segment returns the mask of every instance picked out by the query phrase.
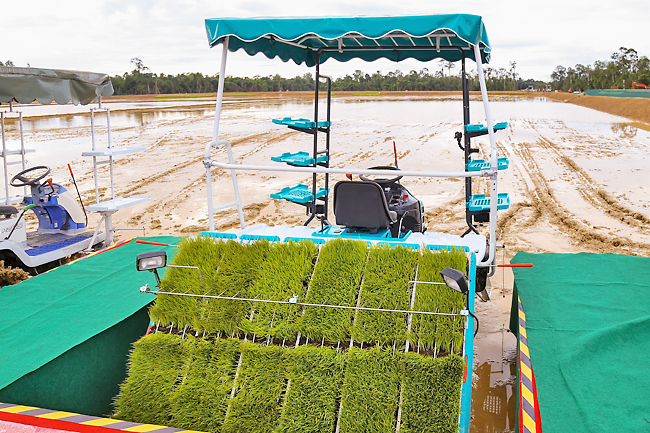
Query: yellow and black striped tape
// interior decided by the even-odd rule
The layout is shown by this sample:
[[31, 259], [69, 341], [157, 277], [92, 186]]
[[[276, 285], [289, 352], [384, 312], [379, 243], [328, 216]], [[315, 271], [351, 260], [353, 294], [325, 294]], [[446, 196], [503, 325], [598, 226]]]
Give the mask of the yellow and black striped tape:
[[106, 432], [115, 431], [149, 433], [202, 433], [184, 429], [122, 421], [115, 419], [103, 418], [62, 411], [51, 410], [28, 406], [4, 403], [0, 403], [0, 420], [67, 431], [80, 432]]
[[526, 329], [526, 318], [520, 298], [518, 296], [519, 332], [519, 352], [518, 356], [519, 368], [519, 429], [521, 433], [539, 433], [542, 431], [541, 426], [541, 421], [534, 377], [528, 344]]

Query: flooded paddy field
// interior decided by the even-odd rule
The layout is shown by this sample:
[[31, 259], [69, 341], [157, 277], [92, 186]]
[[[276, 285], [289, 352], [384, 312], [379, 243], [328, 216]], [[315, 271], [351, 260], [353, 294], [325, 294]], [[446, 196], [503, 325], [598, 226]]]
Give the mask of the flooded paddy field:
[[[650, 187], [646, 168], [650, 162], [649, 125], [575, 105], [555, 102], [541, 98], [502, 97], [490, 103], [495, 122], [507, 121], [510, 127], [496, 134], [500, 156], [509, 158], [510, 168], [499, 173], [499, 191], [510, 193], [510, 210], [499, 211], [499, 243], [507, 247], [498, 251], [498, 262], [508, 262], [517, 251], [540, 252], [587, 252], [650, 255]], [[147, 151], [115, 158], [115, 196], [149, 195], [150, 202], [122, 210], [113, 217], [113, 227], [144, 231], [117, 231], [116, 236], [122, 239], [136, 235], [188, 235], [207, 229], [207, 205], [203, 159], [205, 145], [211, 140], [213, 122], [213, 101], [125, 102], [109, 102], [113, 146], [145, 146]], [[349, 95], [332, 99], [331, 163], [335, 167], [368, 167], [393, 163], [393, 140], [397, 148], [400, 168], [408, 170], [463, 171], [463, 154], [454, 139], [454, 132], [462, 130], [462, 103], [458, 97], [366, 96]], [[492, 279], [492, 302], [476, 304], [481, 327], [476, 341], [472, 432], [508, 431], [514, 427], [514, 403], [516, 340], [507, 330], [512, 289], [512, 273], [499, 270]], [[230, 99], [225, 102], [219, 137], [232, 142], [235, 161], [242, 164], [274, 165], [270, 158], [286, 152], [311, 151], [313, 137], [270, 123], [274, 117], [313, 117], [311, 98], [284, 96]], [[85, 204], [94, 202], [92, 159], [80, 157], [82, 152], [91, 149], [90, 120], [86, 108], [63, 108], [68, 111], [47, 113], [47, 117], [34, 117], [25, 110], [25, 146], [38, 151], [28, 155], [29, 165], [51, 165], [54, 181], [74, 190], [66, 164], [72, 165]], [[269, 195], [287, 186], [310, 182], [311, 174], [270, 172], [238, 173], [247, 224], [300, 224], [305, 220], [304, 207], [271, 199]], [[424, 203], [428, 230], [462, 234], [465, 230], [463, 181], [455, 179], [405, 178], [401, 182]], [[212, 172], [215, 205], [235, 200], [230, 173], [216, 168]], [[234, 211], [225, 209], [214, 218], [218, 230], [236, 229], [239, 224]], [[105, 113], [96, 114], [97, 148], [107, 147]], [[18, 122], [8, 120], [8, 149], [19, 147]], [[101, 166], [99, 186], [104, 198], [110, 198], [108, 166]], [[481, 102], [471, 101], [472, 123], [485, 123]], [[475, 158], [487, 159], [488, 139], [482, 136], [473, 142], [482, 151]], [[487, 180], [476, 180], [474, 193], [489, 193]], [[226, 161], [226, 149], [220, 149], [212, 155]], [[89, 215], [91, 228], [99, 221], [98, 215]], [[333, 176], [331, 185], [345, 176]], [[20, 170], [10, 165], [13, 174]]]

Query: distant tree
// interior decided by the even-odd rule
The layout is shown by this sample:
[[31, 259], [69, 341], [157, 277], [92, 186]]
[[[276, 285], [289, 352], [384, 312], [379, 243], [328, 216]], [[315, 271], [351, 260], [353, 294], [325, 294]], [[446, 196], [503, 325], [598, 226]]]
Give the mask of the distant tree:
[[620, 47], [618, 51], [612, 54], [611, 58], [615, 62], [618, 67], [621, 74], [626, 74], [630, 72], [635, 73], [637, 68], [638, 55], [637, 51], [631, 48]]
[[509, 65], [510, 65], [510, 75], [512, 78], [513, 83], [513, 87], [512, 90], [518, 90], [516, 89], [517, 85], [517, 78], [518, 76], [516, 72], [516, 61], [511, 61]]
[[0, 60], [0, 66], [6, 66], [15, 67], [14, 63], [10, 60], [8, 60], [3, 64]]
[[145, 66], [143, 62], [140, 58], [136, 57], [135, 57], [130, 60], [130, 63], [134, 64], [135, 68], [139, 73], [143, 73], [144, 71], [149, 70], [149, 68]]

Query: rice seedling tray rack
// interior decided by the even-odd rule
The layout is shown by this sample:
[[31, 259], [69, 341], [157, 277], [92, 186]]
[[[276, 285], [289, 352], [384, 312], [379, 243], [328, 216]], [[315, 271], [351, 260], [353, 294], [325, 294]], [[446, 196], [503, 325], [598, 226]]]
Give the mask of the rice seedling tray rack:
[[[173, 427], [210, 431], [315, 431], [351, 432], [372, 430], [381, 432], [408, 431], [456, 432], [469, 417], [474, 323], [468, 319], [462, 296], [442, 285], [438, 270], [448, 265], [468, 273], [473, 290], [475, 254], [458, 248], [434, 250], [390, 243], [294, 236], [283, 243], [239, 235], [240, 242], [208, 234], [181, 242], [174, 264], [199, 266], [206, 286], [188, 269], [169, 268], [151, 310], [153, 334], [139, 342], [131, 357], [130, 373], [116, 401], [116, 417], [137, 422], [156, 422]], [[162, 419], [140, 415], [144, 409], [135, 402], [143, 399], [155, 400]], [[217, 404], [208, 404], [200, 390], [213, 390]], [[432, 397], [438, 403], [435, 411], [426, 403]], [[132, 395], [146, 387], [148, 395]]]

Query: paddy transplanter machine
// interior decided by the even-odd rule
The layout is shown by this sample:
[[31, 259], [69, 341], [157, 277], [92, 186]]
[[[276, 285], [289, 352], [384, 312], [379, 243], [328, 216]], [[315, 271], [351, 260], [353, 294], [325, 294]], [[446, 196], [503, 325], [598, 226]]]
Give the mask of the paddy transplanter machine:
[[[108, 122], [109, 150], [95, 150], [94, 109], [90, 110], [93, 151], [83, 153], [94, 158], [96, 203], [84, 208], [78, 191], [74, 194], [48, 177], [51, 168], [43, 165], [28, 167], [26, 154], [35, 150], [25, 148], [23, 129], [23, 113], [14, 111], [14, 103], [29, 104], [35, 100], [44, 105], [54, 102], [61, 104], [69, 103], [87, 105], [113, 93], [113, 89], [109, 75], [89, 72], [0, 66], [0, 103], [5, 104], [0, 112], [2, 139], [2, 154], [4, 172], [5, 196], [0, 201], [0, 259], [7, 265], [16, 266], [37, 272], [40, 266], [61, 261], [65, 257], [97, 246], [103, 243], [112, 243], [112, 228], [110, 224], [110, 215], [121, 207], [148, 200], [147, 197], [113, 198], [107, 202], [100, 203], [97, 184], [97, 156], [109, 156], [112, 188], [112, 155], [144, 150], [144, 148], [110, 148], [110, 122]], [[4, 122], [9, 120], [18, 123], [20, 131], [20, 149], [9, 149]], [[100, 223], [95, 231], [88, 229], [87, 211], [99, 212], [108, 227], [104, 233], [99, 231]], [[39, 222], [36, 231], [28, 231], [24, 217], [27, 212], [33, 212]], [[20, 164], [23, 169], [10, 179], [9, 165]], [[15, 188], [20, 188], [23, 194], [15, 195]], [[10, 161], [11, 157], [20, 155], [20, 160]]]
[[[474, 15], [451, 14], [445, 15], [383, 17], [319, 18], [221, 18], [205, 20], [210, 47], [221, 45], [221, 64], [212, 141], [205, 146], [204, 162], [207, 180], [209, 231], [203, 235], [234, 239], [244, 243], [260, 240], [283, 242], [307, 240], [322, 245], [334, 239], [358, 239], [372, 245], [385, 245], [434, 250], [460, 248], [467, 253], [471, 291], [485, 295], [486, 279], [495, 272], [497, 240], [497, 210], [509, 208], [509, 194], [497, 192], [498, 171], [508, 167], [508, 160], [498, 156], [494, 132], [507, 128], [507, 123], [492, 123], [482, 65], [490, 60], [490, 46], [482, 18]], [[409, 58], [425, 61], [440, 59], [461, 63], [462, 93], [462, 132], [456, 133], [455, 138], [464, 154], [465, 170], [460, 172], [412, 171], [388, 167], [359, 168], [355, 167], [332, 168], [330, 148], [333, 144], [331, 112], [331, 77], [321, 74], [321, 65], [331, 59], [344, 62], [353, 59], [373, 61], [381, 58], [397, 62]], [[285, 166], [235, 164], [230, 142], [219, 139], [221, 111], [227, 53], [240, 49], [251, 55], [261, 53], [271, 59], [276, 57], [315, 68], [314, 115], [312, 119], [294, 118], [273, 119], [273, 123], [308, 134], [314, 139], [311, 151], [287, 152], [271, 159]], [[296, 227], [258, 225], [246, 228], [236, 174], [240, 170], [251, 170], [305, 173], [311, 180], [311, 185], [301, 184], [271, 194], [271, 198], [287, 200], [305, 207], [308, 217], [304, 226]], [[422, 203], [408, 192], [399, 181], [405, 176], [465, 179], [465, 209], [467, 230], [462, 236], [436, 232], [434, 226], [426, 228]], [[465, 432], [469, 430], [474, 322], [467, 319], [463, 352], [468, 372], [462, 385], [459, 430]], [[466, 71], [466, 59], [476, 61], [486, 124], [470, 124], [469, 87]], [[212, 166], [231, 171], [236, 201], [214, 206], [211, 175]], [[235, 206], [239, 215], [241, 230], [234, 234], [214, 232], [214, 212]], [[489, 135], [489, 159], [483, 160], [472, 158], [479, 150], [472, 147], [472, 138]], [[488, 178], [490, 183], [490, 196], [472, 193], [472, 181], [474, 177]], [[319, 111], [319, 94], [322, 80], [327, 82], [327, 108], [324, 116]], [[221, 147], [227, 148], [228, 162], [216, 161], [211, 152]], [[359, 175], [359, 180], [341, 180], [331, 188], [330, 179], [334, 175]], [[314, 219], [320, 221], [320, 229], [306, 226]], [[478, 231], [485, 224], [489, 224], [487, 236]], [[473, 297], [466, 307], [473, 314]], [[330, 211], [333, 211], [335, 225], [330, 222]], [[325, 135], [324, 146], [318, 139]]]

